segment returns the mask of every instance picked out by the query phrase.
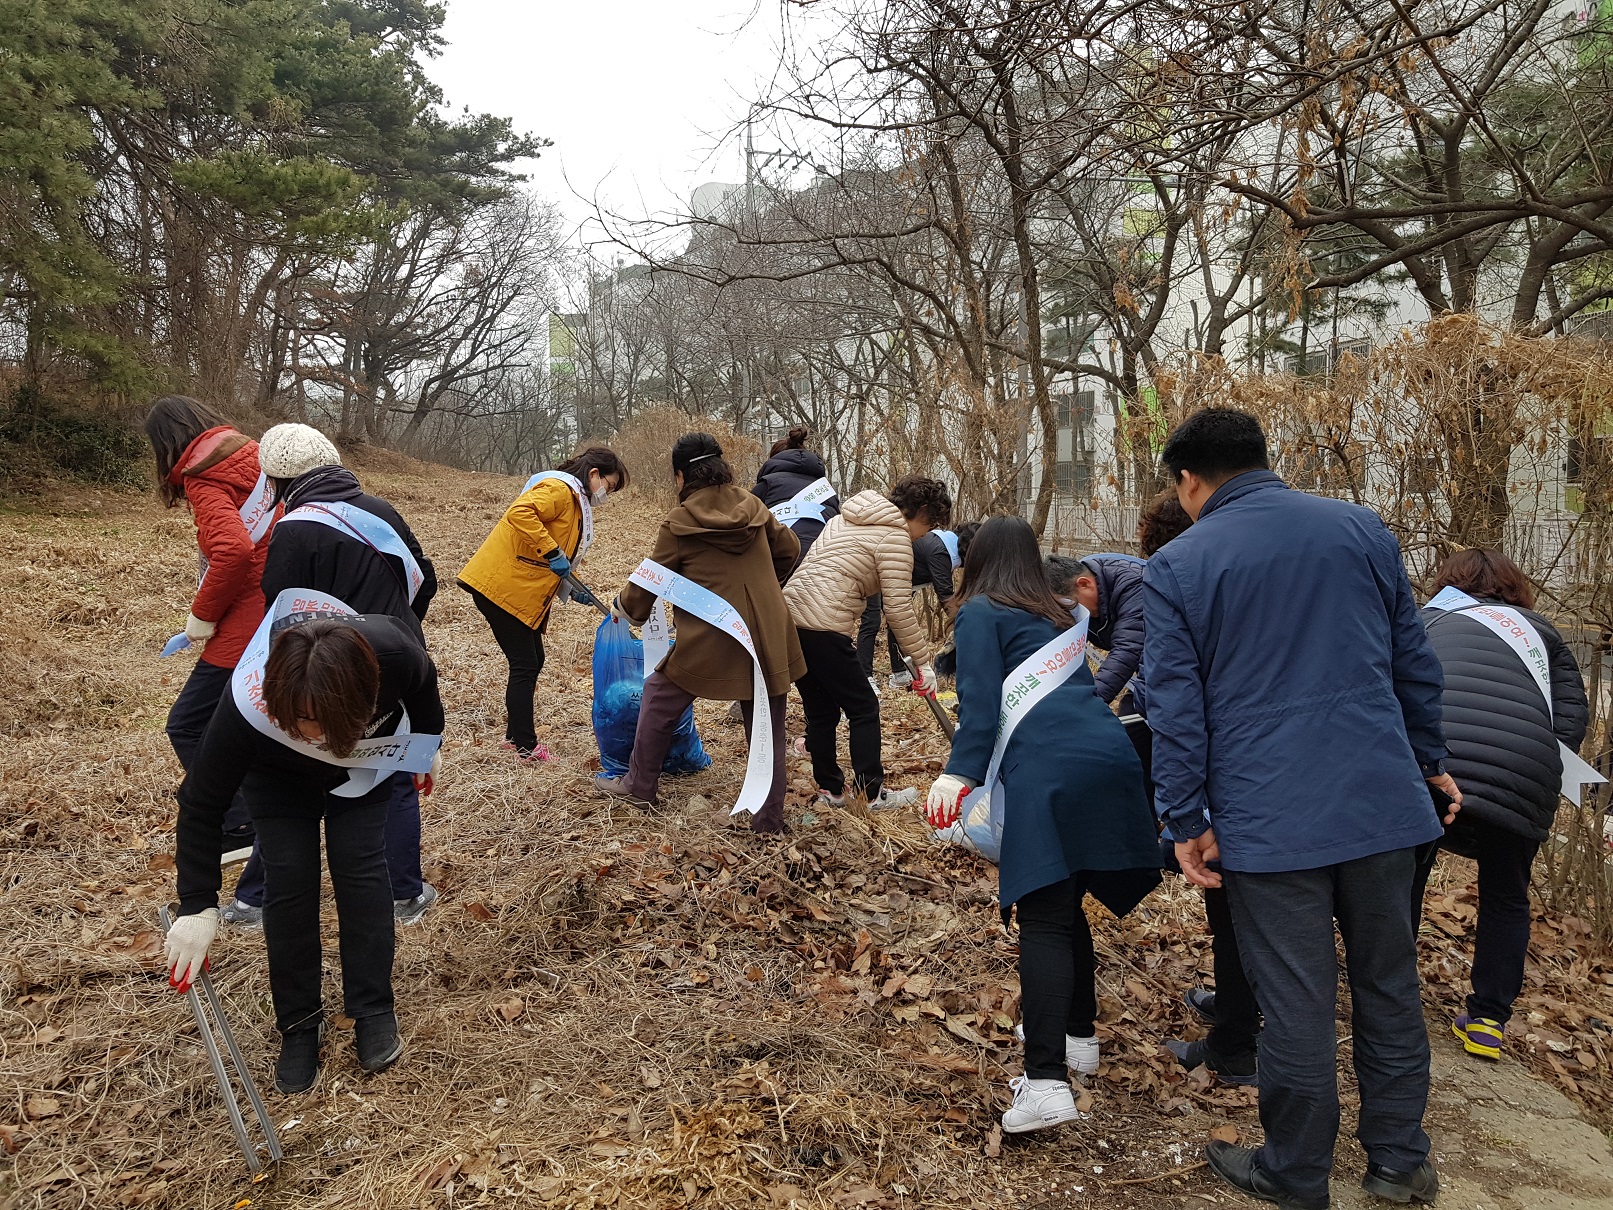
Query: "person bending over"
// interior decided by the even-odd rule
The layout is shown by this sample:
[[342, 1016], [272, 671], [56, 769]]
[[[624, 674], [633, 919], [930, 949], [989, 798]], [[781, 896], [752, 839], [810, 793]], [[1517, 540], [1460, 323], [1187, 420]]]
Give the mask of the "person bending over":
[[[918, 540], [929, 534], [934, 502], [944, 496], [944, 486], [935, 481], [910, 476], [897, 483], [888, 498], [872, 490], [856, 494], [829, 524], [784, 590], [798, 632], [807, 670], [797, 683], [806, 719], [806, 743], [822, 803], [842, 806], [848, 791], [862, 796], [874, 810], [917, 802], [917, 788], [893, 790], [884, 785], [879, 700], [859, 663], [852, 639], [865, 599], [882, 590], [890, 604], [890, 620], [901, 652], [913, 659], [926, 685], [935, 681], [928, 640], [912, 606], [913, 553]], [[853, 780], [848, 784], [837, 756], [837, 733], [842, 715], [848, 720]]]
[[[218, 927], [220, 822], [238, 790], [250, 810], [266, 875], [263, 921], [271, 999], [282, 1042], [274, 1083], [281, 1093], [305, 1092], [317, 1080], [324, 1024], [320, 923], [321, 829], [336, 902], [345, 1014], [354, 1019], [358, 1065], [371, 1074], [390, 1066], [403, 1053], [392, 988], [394, 921], [384, 843], [385, 820], [392, 793], [387, 778], [339, 764], [366, 737], [395, 735], [405, 719], [416, 734], [440, 736], [445, 723], [434, 664], [408, 627], [391, 616], [347, 616], [306, 620], [275, 633], [265, 662], [223, 696], [180, 792], [176, 843], [179, 916], [167, 935], [166, 960], [171, 982], [182, 991], [201, 968]], [[254, 726], [236, 700], [260, 682], [262, 707]], [[417, 779], [430, 794], [432, 776]]]
[[[1013, 1081], [1014, 1103], [1002, 1117], [1003, 1130], [1017, 1134], [1053, 1126], [1079, 1117], [1067, 1073], [1094, 1074], [1099, 1066], [1094, 946], [1083, 902], [1089, 892], [1119, 916], [1131, 910], [1159, 881], [1156, 834], [1144, 791], [1140, 763], [1117, 718], [1098, 699], [1085, 661], [1065, 659], [1066, 678], [1031, 705], [1023, 723], [1013, 729], [1001, 756], [995, 819], [1001, 819], [999, 898], [1006, 923], [1011, 910], [1018, 915], [1025, 1074]], [[938, 830], [957, 822], [963, 797], [987, 778], [998, 739], [1004, 686], [1026, 664], [1046, 675], [1050, 657], [1042, 649], [1067, 637], [1076, 618], [1048, 587], [1033, 530], [1022, 518], [998, 517], [986, 522], [968, 552], [955, 627], [960, 717], [947, 771], [931, 787], [925, 815]]]
[[[752, 660], [735, 637], [678, 607], [672, 611], [678, 641], [645, 681], [633, 747], [625, 778], [596, 777], [595, 788], [609, 796], [654, 806], [659, 779], [679, 719], [696, 698], [740, 702], [751, 743], [758, 725], [772, 728], [773, 778], [764, 803], [751, 820], [755, 833], [785, 832], [783, 806], [786, 788], [784, 713], [789, 684], [806, 669], [780, 586], [796, 565], [800, 542], [755, 495], [738, 486], [716, 438], [704, 432], [681, 436], [671, 450], [671, 466], [680, 501], [662, 523], [650, 559], [714, 594], [741, 616], [756, 648], [769, 700], [757, 703]], [[656, 597], [637, 583], [625, 587], [613, 612], [636, 626], [647, 622]]]
[[[505, 698], [506, 726], [502, 746], [525, 765], [549, 760], [548, 748], [537, 740], [534, 713], [536, 683], [545, 663], [543, 637], [565, 579], [591, 539], [593, 510], [630, 483], [628, 470], [614, 450], [591, 446], [549, 472], [533, 476], [456, 578], [488, 624], [508, 664]], [[585, 605], [594, 604], [572, 590], [570, 596]]]

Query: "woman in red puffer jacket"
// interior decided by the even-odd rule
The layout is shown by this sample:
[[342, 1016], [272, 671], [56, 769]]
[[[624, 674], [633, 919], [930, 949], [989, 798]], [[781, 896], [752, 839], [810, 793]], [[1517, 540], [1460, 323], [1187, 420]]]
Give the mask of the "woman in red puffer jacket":
[[[175, 394], [156, 400], [143, 426], [153, 446], [161, 494], [168, 508], [184, 502], [195, 520], [202, 572], [187, 618], [184, 637], [199, 657], [167, 718], [166, 732], [181, 764], [188, 771], [219, 700], [228, 689], [232, 672], [266, 612], [260, 584], [276, 507], [270, 486], [260, 473], [257, 443], [238, 431], [205, 403]], [[237, 885], [234, 900], [222, 913], [226, 923], [260, 924], [264, 884], [255, 851]], [[226, 850], [253, 844], [253, 828], [239, 796], [224, 820]]]

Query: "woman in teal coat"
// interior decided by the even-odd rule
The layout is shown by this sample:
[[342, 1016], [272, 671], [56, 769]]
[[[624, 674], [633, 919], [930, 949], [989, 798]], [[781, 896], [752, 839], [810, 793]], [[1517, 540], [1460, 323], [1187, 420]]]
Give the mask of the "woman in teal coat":
[[[1063, 681], [1030, 706], [1006, 745], [998, 771], [1002, 826], [998, 895], [1005, 917], [1017, 907], [1026, 1074], [1013, 1082], [1015, 1102], [1002, 1118], [1005, 1131], [1017, 1133], [1056, 1125], [1077, 1116], [1066, 1068], [1088, 1075], [1098, 1070], [1094, 950], [1082, 903], [1089, 892], [1118, 915], [1131, 910], [1159, 881], [1157, 836], [1136, 753], [1118, 719], [1098, 697], [1083, 653]], [[1031, 656], [1042, 679], [1068, 665], [1040, 650], [1068, 635], [1077, 618], [1049, 590], [1032, 528], [1020, 518], [1000, 517], [986, 522], [969, 548], [954, 629], [958, 662], [959, 723], [946, 773], [933, 785], [926, 810], [932, 825], [944, 828], [957, 820], [964, 794], [985, 781], [992, 761], [1005, 683]], [[1031, 682], [1022, 674], [1011, 679], [1022, 690]]]

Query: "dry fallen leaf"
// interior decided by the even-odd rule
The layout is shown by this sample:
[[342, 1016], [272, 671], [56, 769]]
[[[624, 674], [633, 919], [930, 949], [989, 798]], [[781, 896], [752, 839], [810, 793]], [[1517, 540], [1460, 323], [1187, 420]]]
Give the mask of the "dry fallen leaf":
[[505, 1022], [513, 1022], [522, 1015], [525, 1009], [524, 1001], [518, 996], [512, 996], [507, 999], [494, 1004], [494, 1009]]
[[496, 913], [486, 905], [480, 902], [474, 902], [465, 905], [465, 911], [476, 920], [484, 923], [496, 919]]
[[1003, 1132], [999, 1124], [992, 1127], [985, 1146], [984, 1153], [987, 1158], [996, 1158], [1000, 1157]]
[[35, 1120], [59, 1115], [61, 1111], [60, 1103], [57, 1099], [37, 1093], [27, 1099], [24, 1106], [27, 1117]]
[[1210, 1135], [1212, 1139], [1229, 1144], [1238, 1144], [1240, 1135], [1237, 1127], [1230, 1123], [1224, 1123], [1212, 1129]]
[[641, 1065], [639, 1071], [641, 1084], [648, 1089], [654, 1089], [660, 1087], [662, 1083], [662, 1076], [658, 1069], [652, 1065]]

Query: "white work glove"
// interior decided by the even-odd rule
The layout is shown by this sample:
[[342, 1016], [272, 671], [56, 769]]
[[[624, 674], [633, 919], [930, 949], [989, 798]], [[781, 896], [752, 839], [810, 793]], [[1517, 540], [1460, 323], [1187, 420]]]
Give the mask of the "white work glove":
[[624, 612], [619, 599], [613, 600], [610, 609], [610, 615], [612, 620], [621, 622], [626, 624], [630, 627], [636, 625], [630, 617]]
[[942, 774], [931, 786], [924, 810], [925, 816], [930, 825], [938, 830], [946, 828], [957, 822], [961, 814], [962, 801], [972, 788], [966, 780], [950, 774]]
[[436, 780], [440, 775], [442, 752], [440, 746], [434, 754], [430, 768], [426, 773], [413, 775], [414, 786], [419, 794], [424, 797], [428, 797], [433, 793]]
[[165, 943], [165, 959], [169, 972], [169, 984], [181, 992], [187, 991], [196, 975], [204, 969], [208, 950], [219, 928], [220, 915], [217, 908], [213, 907], [194, 914], [182, 916], [173, 922], [168, 931]]
[[924, 664], [917, 667], [918, 678], [909, 686], [913, 692], [925, 695], [934, 695], [936, 688], [936, 675], [932, 664]]
[[215, 635], [216, 624], [199, 618], [193, 613], [188, 613], [184, 633], [191, 645], [199, 650]]

